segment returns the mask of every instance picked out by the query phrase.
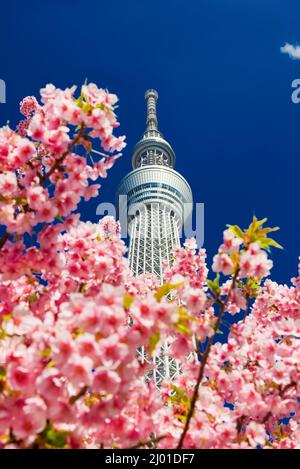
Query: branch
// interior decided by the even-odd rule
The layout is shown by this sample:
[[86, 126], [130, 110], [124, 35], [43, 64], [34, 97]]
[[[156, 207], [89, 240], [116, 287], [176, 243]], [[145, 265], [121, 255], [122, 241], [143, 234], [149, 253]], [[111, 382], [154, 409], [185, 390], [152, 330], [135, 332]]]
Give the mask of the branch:
[[0, 237], [0, 251], [4, 245], [9, 238], [10, 235], [7, 231], [2, 237], [1, 239]]
[[73, 404], [79, 399], [83, 396], [84, 396], [88, 389], [88, 386], [84, 386], [77, 394], [70, 397], [69, 402], [71, 404]]
[[[295, 386], [296, 386], [296, 382], [292, 381], [292, 382], [288, 384], [283, 388], [279, 391], [279, 395], [280, 397], [284, 397], [285, 392], [289, 390], [291, 388]], [[262, 421], [263, 424], [265, 424], [272, 415], [272, 413], [270, 410], [265, 416]]]
[[235, 287], [236, 282], [239, 270], [237, 269], [232, 282], [230, 289], [226, 298], [224, 302], [220, 302], [219, 312], [218, 316], [217, 321], [214, 328], [214, 334], [210, 338], [199, 369], [199, 372], [196, 384], [192, 398], [189, 410], [183, 431], [178, 444], [177, 449], [182, 449], [184, 442], [185, 437], [189, 429], [190, 423], [192, 418], [194, 414], [196, 403], [198, 398], [199, 388], [202, 381], [204, 375], [204, 371], [208, 358], [215, 336], [220, 326], [223, 314], [231, 292]]
[[61, 164], [66, 157], [83, 136], [86, 129], [86, 128], [85, 124], [81, 123], [81, 128], [79, 132], [72, 142], [69, 144], [68, 148], [63, 154], [60, 158], [57, 159], [55, 163], [45, 175], [41, 176], [40, 177], [40, 182], [42, 186], [50, 177], [54, 172], [57, 168], [58, 169]]
[[250, 297], [249, 293], [246, 293], [245, 299], [246, 301], [246, 308], [244, 312], [244, 320], [245, 320], [249, 313], [249, 303]]
[[155, 444], [159, 442], [163, 439], [166, 438], [166, 435], [163, 435], [156, 438], [145, 441], [141, 441], [139, 442], [135, 445], [127, 449], [136, 449], [153, 444]]

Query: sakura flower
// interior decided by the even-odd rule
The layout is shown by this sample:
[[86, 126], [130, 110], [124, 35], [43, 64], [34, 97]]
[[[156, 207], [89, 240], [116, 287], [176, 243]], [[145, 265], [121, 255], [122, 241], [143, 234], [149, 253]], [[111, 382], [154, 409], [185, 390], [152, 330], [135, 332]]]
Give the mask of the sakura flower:
[[10, 363], [7, 369], [7, 378], [9, 386], [14, 390], [19, 391], [27, 391], [31, 389], [33, 385], [33, 374], [31, 369], [20, 364], [16, 363]]
[[124, 358], [128, 351], [128, 347], [124, 343], [120, 343], [118, 335], [114, 333], [114, 335], [100, 341], [99, 346], [99, 355], [100, 353], [102, 363], [106, 366], [110, 366], [117, 367]]
[[102, 367], [103, 368], [98, 368], [94, 374], [94, 377], [92, 387], [93, 391], [101, 393], [115, 394], [118, 390], [121, 380], [119, 376], [116, 372]]
[[228, 255], [226, 254], [218, 254], [214, 256], [212, 270], [215, 272], [220, 272], [224, 274], [225, 275], [229, 275], [233, 272], [234, 266], [232, 261]]
[[77, 393], [82, 387], [86, 386], [90, 386], [92, 379], [92, 371], [93, 363], [91, 359], [87, 357], [83, 357], [74, 354], [64, 366], [64, 371], [67, 377], [71, 383]]
[[63, 376], [62, 376], [57, 368], [46, 368], [43, 372], [38, 378], [36, 382], [36, 388], [39, 393], [44, 399], [48, 403], [55, 401], [58, 399], [67, 397], [67, 393], [65, 385], [65, 380]]
[[22, 439], [26, 439], [28, 443], [32, 442], [35, 438], [44, 428], [46, 424], [46, 406], [43, 400], [37, 397], [33, 397], [26, 400], [20, 414], [18, 416], [14, 423], [13, 427], [13, 431], [16, 437]]
[[199, 311], [204, 308], [206, 301], [206, 296], [204, 292], [202, 290], [198, 289], [194, 289], [190, 288], [192, 289], [188, 289], [186, 293], [184, 294], [183, 298], [186, 302], [187, 307], [190, 311], [194, 313]]
[[251, 445], [251, 446], [255, 447], [258, 445], [264, 445], [264, 444], [266, 440], [266, 434], [264, 426], [253, 421], [247, 425], [246, 431], [246, 435]]
[[2, 196], [8, 196], [10, 197], [14, 195], [14, 194], [17, 190], [17, 179], [15, 173], [11, 172], [8, 172], [0, 174], [0, 192]]
[[228, 229], [224, 231], [223, 236], [223, 243], [220, 247], [220, 251], [224, 253], [230, 254], [239, 250], [239, 248], [243, 241], [242, 239], [235, 236], [231, 229]]

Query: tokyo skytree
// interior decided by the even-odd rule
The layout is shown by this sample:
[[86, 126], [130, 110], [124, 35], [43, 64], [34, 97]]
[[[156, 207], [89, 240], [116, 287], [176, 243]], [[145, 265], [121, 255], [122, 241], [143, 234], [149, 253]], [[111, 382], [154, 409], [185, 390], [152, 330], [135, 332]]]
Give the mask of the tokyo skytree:
[[[192, 193], [189, 184], [174, 168], [175, 162], [175, 154], [173, 148], [164, 138], [158, 127], [156, 104], [158, 99], [158, 94], [156, 90], [150, 89], [145, 94], [147, 105], [147, 111], [146, 128], [140, 141], [136, 144], [132, 156], [132, 164], [133, 170], [123, 178], [118, 189], [117, 196], [123, 196], [125, 203], [120, 204], [120, 217], [127, 217], [129, 239], [129, 261], [130, 267], [134, 274], [152, 273], [156, 275], [162, 284], [163, 278], [163, 260], [171, 264], [172, 250], [180, 244], [180, 236], [184, 221], [191, 215], [192, 207]], [[150, 359], [154, 362], [153, 377], [158, 387], [164, 379], [171, 379], [179, 373], [180, 367], [179, 362], [166, 354], [168, 347], [166, 342], [158, 354]], [[138, 352], [142, 361], [149, 361], [142, 347]]]

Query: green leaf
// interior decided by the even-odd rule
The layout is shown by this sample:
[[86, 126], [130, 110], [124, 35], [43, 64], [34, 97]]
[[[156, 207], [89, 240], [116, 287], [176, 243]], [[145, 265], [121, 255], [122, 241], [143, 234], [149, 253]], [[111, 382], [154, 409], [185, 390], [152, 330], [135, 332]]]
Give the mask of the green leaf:
[[226, 225], [233, 233], [236, 236], [242, 239], [244, 238], [244, 234], [240, 227], [236, 225]]
[[176, 416], [178, 420], [184, 423], [186, 422], [187, 418], [187, 416], [186, 415], [178, 414]]
[[268, 251], [270, 251], [270, 246], [277, 247], [275, 248], [283, 249], [283, 247], [278, 243], [274, 240], [270, 238], [264, 238], [258, 240], [259, 243], [262, 248]]
[[37, 299], [38, 298], [36, 293], [32, 293], [34, 294], [28, 295], [26, 296], [26, 300], [27, 299], [29, 303], [34, 303]]
[[41, 437], [46, 447], [57, 448], [62, 449], [67, 447], [67, 439], [70, 435], [72, 433], [65, 431], [60, 431], [55, 429], [52, 423], [53, 422], [48, 421], [44, 430], [40, 433], [40, 437]]
[[160, 339], [160, 334], [161, 333], [157, 332], [150, 337], [149, 344], [149, 350], [150, 354], [152, 353]]
[[4, 377], [6, 375], [6, 371], [4, 367], [0, 366], [0, 379]]
[[9, 320], [12, 316], [12, 314], [10, 313], [8, 314], [7, 314], [2, 317], [3, 321], [4, 322]]
[[181, 322], [179, 322], [175, 324], [175, 326], [178, 332], [182, 333], [183, 334], [190, 334], [190, 330], [186, 325]]
[[166, 283], [159, 287], [154, 296], [157, 301], [160, 302], [163, 297], [168, 295], [172, 289], [177, 288], [183, 283], [181, 282], [175, 284], [167, 283]]
[[270, 238], [268, 238], [268, 241], [269, 245], [280, 249], [284, 249], [283, 246], [282, 246], [274, 240]]
[[185, 391], [175, 385], [171, 385], [172, 390], [175, 392], [176, 396], [180, 398], [181, 400], [185, 402], [189, 402], [190, 399], [186, 396]]
[[49, 358], [51, 355], [51, 349], [50, 347], [46, 347], [44, 350], [39, 352], [39, 355], [45, 358]]
[[28, 203], [27, 199], [24, 198], [20, 196], [19, 196], [15, 198], [15, 201], [16, 205], [26, 204]]
[[258, 242], [263, 249], [270, 251], [270, 246], [282, 249], [284, 248], [276, 242], [276, 241], [272, 239], [267, 237], [268, 233], [278, 231], [280, 227], [268, 227], [262, 228], [263, 224], [267, 221], [267, 217], [259, 221], [254, 215], [252, 223], [249, 226], [245, 234], [245, 238], [247, 241], [247, 243]]
[[134, 297], [133, 296], [129, 294], [125, 294], [123, 298], [123, 306], [125, 309], [129, 309], [130, 308], [133, 301], [134, 301]]
[[178, 310], [179, 316], [178, 320], [175, 324], [175, 327], [179, 333], [186, 334], [186, 335], [191, 333], [189, 326], [189, 321], [194, 321], [197, 319], [193, 317], [188, 315], [185, 309], [179, 306]]
[[212, 282], [211, 280], [207, 280], [207, 285], [211, 291], [215, 293], [218, 297], [219, 293], [220, 295], [221, 289], [219, 285], [219, 282], [220, 276], [218, 273], [216, 277]]

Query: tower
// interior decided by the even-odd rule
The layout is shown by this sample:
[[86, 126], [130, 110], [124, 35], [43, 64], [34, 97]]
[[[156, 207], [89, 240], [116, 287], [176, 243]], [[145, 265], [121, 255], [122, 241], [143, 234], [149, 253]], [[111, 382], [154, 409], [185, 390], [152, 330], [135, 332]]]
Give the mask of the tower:
[[[136, 276], [146, 272], [155, 274], [162, 284], [163, 268], [163, 261], [171, 262], [172, 249], [180, 244], [180, 236], [184, 221], [191, 215], [192, 207], [192, 193], [188, 182], [174, 169], [175, 161], [175, 154], [173, 148], [164, 138], [158, 127], [156, 105], [158, 98], [157, 90], [150, 89], [145, 94], [147, 109], [146, 129], [143, 134], [141, 140], [136, 144], [132, 156], [132, 164], [133, 170], [123, 178], [118, 189], [117, 196], [126, 196], [125, 203], [121, 204], [119, 216], [123, 218], [127, 216], [129, 239], [129, 258], [130, 268]], [[168, 346], [167, 342], [162, 348], [161, 353], [154, 357], [155, 366], [154, 371], [154, 378], [157, 385], [165, 378], [171, 378], [179, 372], [179, 362], [164, 354]], [[142, 347], [139, 351], [142, 360], [148, 360]]]

